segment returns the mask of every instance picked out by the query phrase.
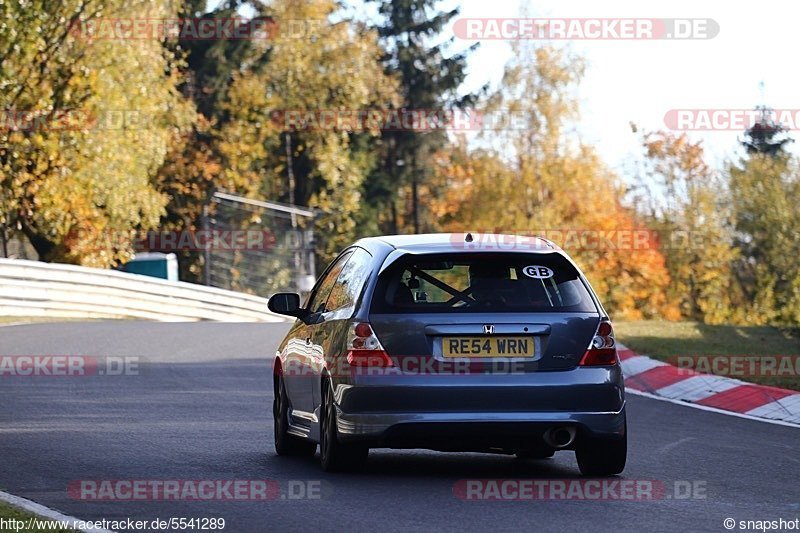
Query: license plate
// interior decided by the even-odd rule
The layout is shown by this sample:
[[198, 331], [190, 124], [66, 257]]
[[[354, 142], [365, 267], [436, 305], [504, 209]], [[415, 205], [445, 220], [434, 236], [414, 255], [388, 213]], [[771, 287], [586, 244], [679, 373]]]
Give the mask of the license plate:
[[493, 336], [491, 337], [443, 337], [442, 344], [443, 356], [447, 358], [465, 358], [470, 357], [474, 358], [491, 357], [533, 357], [535, 353], [535, 343], [533, 337]]

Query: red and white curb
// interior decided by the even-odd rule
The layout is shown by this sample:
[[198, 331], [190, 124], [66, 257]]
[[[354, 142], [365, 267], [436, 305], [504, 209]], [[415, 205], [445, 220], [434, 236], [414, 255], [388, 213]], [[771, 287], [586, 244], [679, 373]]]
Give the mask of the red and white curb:
[[643, 393], [675, 402], [687, 402], [697, 406], [777, 422], [800, 424], [800, 393], [790, 390], [744, 382], [736, 379], [695, 372], [687, 369], [679, 369], [672, 365], [638, 354], [618, 343], [618, 351], [625, 380], [626, 389]]

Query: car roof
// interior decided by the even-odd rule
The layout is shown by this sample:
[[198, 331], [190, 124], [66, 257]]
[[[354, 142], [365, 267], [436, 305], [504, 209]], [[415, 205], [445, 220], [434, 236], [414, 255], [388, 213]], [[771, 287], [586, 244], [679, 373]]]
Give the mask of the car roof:
[[563, 252], [558, 246], [546, 239], [531, 235], [519, 235], [472, 232], [461, 232], [457, 233], [440, 233], [405, 235], [395, 235], [372, 237], [359, 240], [356, 244], [367, 248], [388, 248], [405, 252], [416, 253], [485, 252]]

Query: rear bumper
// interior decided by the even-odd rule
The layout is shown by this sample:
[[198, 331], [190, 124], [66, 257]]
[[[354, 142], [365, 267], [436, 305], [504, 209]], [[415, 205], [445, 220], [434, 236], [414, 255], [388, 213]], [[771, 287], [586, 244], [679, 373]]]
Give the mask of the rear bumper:
[[490, 448], [522, 448], [540, 443], [542, 434], [548, 429], [560, 426], [574, 426], [580, 436], [619, 438], [625, 434], [624, 387], [620, 370], [616, 367], [581, 368], [560, 372], [545, 372], [511, 376], [426, 376], [402, 377], [388, 383], [387, 378], [361, 379], [358, 383], [340, 384], [336, 387], [337, 418], [340, 440], [364, 442], [374, 447], [421, 448], [464, 450], [482, 450]]
[[350, 415], [339, 413], [338, 419], [339, 438], [346, 442], [361, 442], [373, 447], [404, 448], [426, 448], [457, 451], [500, 449], [513, 450], [541, 447], [544, 432], [551, 428], [565, 426], [576, 426], [579, 439], [586, 436], [605, 438], [623, 438], [625, 429], [625, 406], [620, 411], [607, 413], [458, 413], [419, 413], [415, 415], [395, 414]]

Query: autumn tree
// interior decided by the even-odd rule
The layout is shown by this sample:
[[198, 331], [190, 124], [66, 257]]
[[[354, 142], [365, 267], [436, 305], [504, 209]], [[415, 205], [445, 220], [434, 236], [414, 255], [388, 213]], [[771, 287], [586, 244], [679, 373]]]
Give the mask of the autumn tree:
[[[458, 92], [466, 76], [467, 56], [476, 46], [453, 52], [453, 38], [444, 38], [440, 35], [446, 26], [459, 12], [458, 8], [439, 12], [436, 0], [374, 0], [378, 5], [378, 12], [382, 19], [377, 27], [383, 48], [382, 60], [386, 73], [399, 81], [400, 100], [396, 102], [386, 101], [381, 105], [386, 108], [398, 107], [408, 110], [418, 110], [433, 114], [448, 110], [470, 107], [476, 100], [476, 94], [463, 94]], [[378, 145], [380, 164], [368, 177], [365, 187], [371, 201], [371, 214], [382, 222], [381, 229], [387, 233], [418, 232], [433, 227], [421, 201], [420, 189], [427, 187], [434, 153], [449, 142], [444, 128], [416, 131], [398, 128], [384, 131]]]
[[742, 254], [735, 264], [735, 272], [748, 301], [745, 319], [751, 323], [768, 323], [796, 326], [800, 323], [800, 238], [796, 229], [800, 226], [800, 212], [795, 201], [800, 193], [800, 164], [784, 150], [785, 138], [782, 142], [777, 137], [783, 130], [769, 123], [768, 116], [763, 118], [747, 132], [748, 155], [727, 166], [734, 217], [736, 245]]
[[[257, 178], [246, 183], [223, 176], [223, 157], [219, 149], [219, 131], [231, 118], [224, 105], [235, 75], [245, 65], [269, 60], [269, 42], [270, 32], [253, 39], [229, 39], [222, 35], [204, 39], [197, 39], [187, 32], [164, 42], [164, 47], [183, 59], [179, 89], [195, 106], [197, 115], [192, 127], [173, 139], [163, 165], [153, 179], [154, 186], [169, 199], [165, 213], [160, 222], [160, 231], [193, 232], [203, 229], [204, 206], [214, 207], [208, 201], [215, 190], [222, 189], [253, 195], [259, 186]], [[238, 27], [250, 25], [253, 21], [240, 15], [238, 11], [249, 3], [244, 0], [225, 0], [206, 12], [206, 0], [184, 0], [180, 12], [182, 19], [191, 21], [212, 20], [230, 20]], [[203, 273], [202, 254], [197, 250], [185, 249], [176, 251], [182, 280], [200, 282]]]
[[[591, 148], [579, 142], [565, 130], [578, 112], [573, 92], [583, 73], [582, 60], [554, 47], [515, 43], [514, 58], [506, 67], [500, 88], [489, 97], [483, 109], [501, 127], [484, 130], [477, 146], [471, 148], [463, 141], [453, 149], [440, 152], [437, 158], [437, 179], [444, 196], [432, 202], [432, 211], [441, 217], [443, 229], [465, 230], [470, 228], [512, 233], [555, 233], [580, 235], [621, 230], [628, 233], [638, 227], [635, 214], [620, 203], [622, 189], [615, 175], [604, 166]], [[580, 239], [559, 243], [577, 260], [608, 305], [619, 316], [656, 316], [670, 311], [663, 291], [669, 281], [663, 257], [655, 247], [611, 246]]]
[[685, 133], [678, 136], [664, 132], [652, 132], [642, 136], [646, 153], [647, 171], [638, 187], [643, 197], [649, 199], [647, 204], [639, 202], [639, 208], [658, 232], [671, 278], [668, 294], [669, 299], [679, 305], [682, 316], [711, 323], [723, 323], [733, 318], [735, 308], [741, 301], [731, 268], [737, 253], [733, 246], [727, 188], [722, 178], [707, 165], [702, 143], [690, 141]]
[[[222, 108], [229, 119], [220, 127], [216, 146], [223, 163], [221, 182], [237, 186], [246, 193], [317, 208], [321, 211], [316, 223], [320, 259], [324, 262], [357, 236], [356, 215], [367, 203], [362, 194], [364, 179], [374, 161], [356, 140], [361, 135], [379, 136], [379, 128], [360, 132], [358, 127], [329, 127], [315, 120], [321, 112], [352, 113], [367, 109], [397, 105], [396, 81], [385, 75], [379, 60], [382, 54], [376, 33], [360, 23], [349, 20], [332, 21], [339, 7], [332, 0], [280, 1], [270, 4], [270, 13], [280, 26], [281, 21], [306, 21], [304, 26], [291, 32], [279, 32], [268, 44], [269, 61], [251, 60], [251, 66], [235, 74]], [[301, 122], [293, 121], [292, 116], [304, 117]]]
[[0, 183], [3, 225], [26, 236], [42, 259], [72, 262], [95, 266], [108, 266], [131, 255], [131, 244], [116, 236], [134, 229], [155, 227], [168, 200], [150, 185], [150, 179], [164, 159], [172, 137], [190, 125], [193, 113], [176, 89], [175, 58], [156, 40], [99, 39], [83, 31], [87, 23], [105, 18], [164, 18], [176, 15], [160, 3], [141, 0], [65, 0], [61, 2], [30, 1], [0, 3], [0, 106], [5, 114], [4, 128], [0, 128]]
[[[215, 190], [225, 190], [246, 196], [319, 208], [320, 215], [315, 222], [319, 260], [326, 263], [335, 252], [355, 237], [359, 212], [367, 207], [361, 196], [364, 177], [376, 163], [371, 144], [363, 140], [377, 137], [381, 131], [326, 127], [315, 120], [324, 112], [345, 113], [396, 104], [396, 83], [383, 73], [376, 33], [357, 22], [342, 17], [339, 5], [331, 0], [279, 0], [272, 3], [225, 1], [209, 12], [202, 12], [202, 2], [194, 1], [186, 4], [187, 15], [214, 18], [236, 17], [244, 25], [240, 8], [247, 4], [251, 18], [270, 21], [269, 38], [244, 41], [219, 40], [178, 43], [187, 55], [184, 91], [196, 104], [201, 116], [195, 129], [175, 144], [157, 179], [158, 188], [171, 198], [163, 224], [170, 229], [199, 229], [203, 205]], [[201, 267], [198, 253], [186, 252], [182, 274], [194, 280], [199, 278]], [[294, 117], [303, 117], [302, 125]]]

